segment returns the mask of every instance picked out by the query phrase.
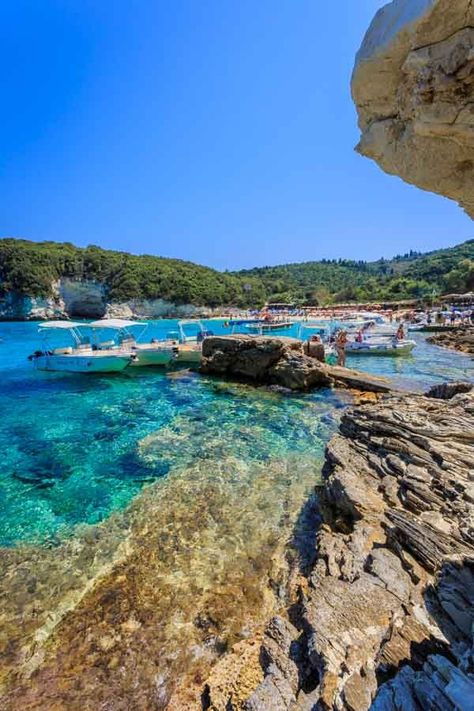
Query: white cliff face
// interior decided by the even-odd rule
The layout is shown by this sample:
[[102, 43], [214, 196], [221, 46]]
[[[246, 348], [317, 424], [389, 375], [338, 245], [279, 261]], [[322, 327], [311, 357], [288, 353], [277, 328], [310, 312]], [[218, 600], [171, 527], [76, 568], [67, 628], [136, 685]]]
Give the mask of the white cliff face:
[[45, 320], [63, 316], [64, 313], [62, 309], [57, 303], [54, 298], [32, 297], [14, 293], [10, 293], [0, 300], [0, 319], [5, 320]]
[[72, 317], [95, 318], [99, 318], [105, 315], [106, 309], [106, 289], [103, 284], [97, 282], [72, 279], [68, 278], [61, 278], [59, 285], [59, 296], [65, 312]]
[[132, 318], [147, 319], [172, 318], [174, 317], [183, 318], [190, 318], [206, 310], [190, 304], [178, 305], [162, 299], [144, 300], [133, 299], [129, 301], [120, 303], [112, 302], [107, 305], [106, 316], [112, 318], [117, 318], [134, 319]]
[[382, 169], [424, 189], [444, 195], [457, 201], [470, 215], [474, 217], [474, 3], [470, 0], [394, 0], [379, 11], [372, 22], [357, 56], [352, 82], [352, 93], [358, 111], [361, 139], [357, 149], [360, 153], [375, 160]]
[[51, 285], [51, 296], [45, 297], [34, 297], [12, 292], [8, 293], [0, 302], [0, 319], [9, 320], [45, 320], [55, 318], [75, 317], [92, 318], [98, 318], [104, 315], [106, 310], [106, 291], [104, 286], [96, 282], [76, 280], [66, 278], [62, 278]]
[[120, 303], [108, 301], [106, 288], [102, 283], [66, 278], [62, 278], [51, 285], [51, 297], [33, 297], [11, 292], [0, 300], [0, 320], [45, 320], [57, 318], [100, 318], [104, 316], [116, 318], [143, 319], [176, 318], [191, 318], [196, 316], [213, 315], [212, 308], [200, 307], [189, 304], [179, 305], [162, 299], [144, 300], [134, 299]]

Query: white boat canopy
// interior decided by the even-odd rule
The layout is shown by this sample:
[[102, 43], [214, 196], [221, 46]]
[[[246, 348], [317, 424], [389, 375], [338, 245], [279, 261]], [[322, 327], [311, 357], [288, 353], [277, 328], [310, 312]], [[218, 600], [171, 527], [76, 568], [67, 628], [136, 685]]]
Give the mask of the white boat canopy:
[[138, 322], [129, 320], [119, 319], [101, 319], [82, 325], [88, 326], [92, 328], [101, 328], [118, 330], [119, 329], [125, 329], [136, 326], [146, 326], [147, 324], [142, 322]]
[[48, 321], [40, 323], [39, 326], [40, 329], [67, 329], [71, 330], [84, 325], [84, 324], [77, 322], [61, 320], [55, 321]]

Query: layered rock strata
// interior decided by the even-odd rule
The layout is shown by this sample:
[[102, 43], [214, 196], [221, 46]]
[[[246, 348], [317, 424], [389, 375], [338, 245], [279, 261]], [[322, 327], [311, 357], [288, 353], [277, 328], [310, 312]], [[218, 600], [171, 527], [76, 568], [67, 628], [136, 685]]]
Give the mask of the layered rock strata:
[[377, 12], [357, 56], [352, 82], [352, 95], [358, 111], [361, 138], [357, 150], [363, 155], [375, 160], [383, 170], [419, 187], [455, 199], [473, 218], [474, 214], [474, 5], [471, 0], [394, 0]]
[[[472, 709], [474, 694], [473, 629], [474, 625], [474, 501], [472, 482], [474, 458], [474, 393], [468, 385], [434, 388], [429, 397], [417, 395], [390, 395], [375, 405], [353, 408], [344, 414], [339, 433], [333, 437], [327, 449], [323, 488], [319, 491], [321, 524], [318, 531], [312, 568], [301, 580], [299, 598], [287, 612], [270, 620], [260, 648], [260, 661], [265, 678], [243, 704], [235, 703], [236, 691], [230, 688], [224, 694], [225, 667], [206, 684], [207, 709], [244, 709], [248, 711], [305, 711], [326, 709], [404, 711]], [[214, 703], [214, 685], [218, 692], [218, 703]]]
[[203, 355], [201, 369], [203, 373], [212, 374], [234, 379], [240, 379], [262, 384], [276, 385], [287, 389], [304, 391], [319, 387], [340, 387], [378, 393], [389, 392], [391, 387], [387, 380], [354, 370], [328, 365], [320, 361], [318, 352], [313, 356], [306, 355], [302, 342], [293, 338], [257, 337], [242, 335], [207, 337], [203, 343]]

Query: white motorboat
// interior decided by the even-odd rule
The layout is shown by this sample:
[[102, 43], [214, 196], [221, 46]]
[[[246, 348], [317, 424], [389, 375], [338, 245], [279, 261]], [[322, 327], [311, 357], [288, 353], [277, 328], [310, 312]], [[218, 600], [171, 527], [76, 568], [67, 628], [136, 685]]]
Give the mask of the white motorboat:
[[[172, 344], [164, 343], [154, 339], [149, 342], [139, 342], [138, 339], [148, 327], [146, 323], [120, 319], [108, 319], [104, 318], [87, 324], [98, 333], [102, 329], [115, 332], [115, 337], [111, 340], [96, 343], [96, 348], [100, 351], [112, 348], [135, 356], [130, 364], [134, 367], [155, 366], [167, 366], [177, 358], [177, 347]], [[132, 331], [133, 327], [142, 327], [141, 331], [136, 338]]]
[[361, 341], [349, 341], [346, 345], [346, 353], [349, 355], [388, 356], [405, 356], [410, 355], [417, 343], [412, 340], [402, 339], [398, 340], [394, 338], [368, 338]]
[[[43, 337], [43, 348], [30, 355], [28, 359], [33, 362], [34, 367], [39, 370], [78, 373], [106, 373], [121, 372], [132, 363], [134, 357], [129, 354], [108, 349], [100, 351], [93, 349], [92, 345], [84, 340], [79, 329], [85, 324], [67, 321], [50, 321], [39, 324], [39, 331]], [[48, 338], [54, 330], [68, 333], [74, 345], [63, 347], [50, 347]]]

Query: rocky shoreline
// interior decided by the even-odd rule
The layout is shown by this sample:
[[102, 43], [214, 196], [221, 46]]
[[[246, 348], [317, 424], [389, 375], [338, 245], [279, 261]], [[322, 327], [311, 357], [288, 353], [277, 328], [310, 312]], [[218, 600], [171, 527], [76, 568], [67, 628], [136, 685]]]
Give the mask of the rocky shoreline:
[[474, 326], [461, 326], [454, 330], [444, 333], [438, 333], [426, 339], [427, 341], [432, 344], [452, 349], [469, 354], [474, 355]]
[[472, 467], [474, 460], [474, 392], [469, 384], [437, 386], [427, 395], [387, 395], [378, 403], [349, 409], [343, 416], [340, 430], [328, 444], [322, 486], [318, 491], [319, 526], [314, 546], [312, 568], [301, 576], [298, 595], [286, 612], [269, 620], [260, 648], [259, 657], [264, 679], [242, 703], [232, 670], [239, 666], [239, 679], [248, 680], [250, 671], [245, 669], [245, 656], [240, 649], [222, 660], [203, 689], [204, 708], [216, 711], [243, 709], [247, 711], [305, 711], [325, 709], [404, 711], [471, 709], [474, 696], [473, 636], [474, 610], [474, 500], [472, 490]]

